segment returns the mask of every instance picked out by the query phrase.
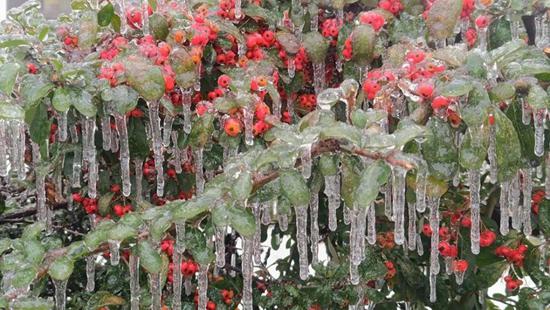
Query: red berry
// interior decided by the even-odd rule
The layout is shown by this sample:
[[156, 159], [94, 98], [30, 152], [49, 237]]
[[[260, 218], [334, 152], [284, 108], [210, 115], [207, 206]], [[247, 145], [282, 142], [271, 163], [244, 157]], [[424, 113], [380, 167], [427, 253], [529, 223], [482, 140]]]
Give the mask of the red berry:
[[435, 110], [443, 109], [444, 108], [446, 109], [449, 105], [450, 101], [448, 98], [441, 96], [436, 96], [432, 101], [432, 108]]
[[229, 85], [231, 81], [231, 78], [228, 76], [224, 74], [219, 77], [217, 82], [219, 87], [223, 88], [227, 88]]
[[454, 271], [459, 272], [464, 272], [467, 270], [468, 266], [468, 261], [461, 259], [462, 260], [458, 260], [454, 261], [453, 266]]
[[82, 194], [77, 193], [73, 193], [72, 196], [73, 201], [79, 203], [81, 203], [83, 200], [82, 196], [80, 195]]
[[481, 15], [477, 17], [475, 21], [477, 27], [482, 29], [488, 27], [488, 26], [490, 22], [490, 17], [485, 15]]
[[232, 137], [234, 137], [240, 134], [241, 132], [241, 125], [240, 121], [234, 118], [228, 118], [224, 123], [224, 130], [226, 134]]
[[426, 99], [431, 97], [433, 94], [434, 88], [433, 84], [429, 83], [420, 83], [415, 91], [421, 96]]
[[110, 191], [113, 193], [119, 193], [121, 190], [121, 186], [118, 184], [112, 184], [110, 187]]

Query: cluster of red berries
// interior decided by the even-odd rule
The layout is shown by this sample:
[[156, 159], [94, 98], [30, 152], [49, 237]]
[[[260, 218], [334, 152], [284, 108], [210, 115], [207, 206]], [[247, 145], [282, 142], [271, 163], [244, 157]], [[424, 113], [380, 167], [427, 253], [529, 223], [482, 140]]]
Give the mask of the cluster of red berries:
[[387, 11], [393, 14], [394, 15], [398, 15], [404, 8], [404, 7], [400, 0], [382, 0], [378, 2], [378, 7]]
[[326, 19], [321, 25], [321, 32], [324, 37], [329, 38], [336, 39], [338, 36], [340, 29], [342, 26], [342, 22], [335, 18], [331, 18], [333, 19]]
[[394, 262], [389, 261], [385, 261], [384, 264], [387, 269], [387, 271], [385, 277], [386, 280], [393, 278], [396, 275], [397, 271], [393, 263]]
[[79, 41], [77, 36], [69, 35], [67, 35], [63, 40], [65, 46], [69, 48], [74, 48], [78, 47], [78, 43]]
[[127, 39], [121, 36], [117, 36], [119, 37], [114, 38], [106, 48], [100, 52], [100, 59], [107, 60], [111, 60], [115, 58], [119, 53], [121, 51], [125, 48], [127, 47], [128, 43]]
[[513, 292], [517, 290], [523, 283], [523, 281], [519, 279], [514, 279], [512, 276], [508, 275], [504, 277], [504, 279], [506, 284], [506, 288], [509, 292]]
[[382, 248], [390, 250], [394, 248], [395, 246], [395, 242], [393, 230], [389, 232], [384, 232], [377, 235], [377, 241]]
[[[216, 310], [217, 306], [215, 302], [211, 300], [207, 301], [206, 310]], [[199, 296], [198, 291], [196, 291], [194, 297], [194, 301], [195, 305], [198, 305], [199, 300]]]
[[190, 42], [192, 46], [205, 47], [209, 42], [217, 39], [218, 34], [219, 30], [214, 24], [210, 23], [206, 23], [204, 19], [197, 16], [194, 21], [196, 21], [192, 24], [191, 28], [193, 31], [193, 35]]
[[233, 290], [223, 289], [220, 292], [221, 295], [224, 303], [227, 305], [231, 305], [233, 302], [234, 295], [234, 291]]
[[303, 94], [298, 97], [298, 101], [301, 107], [306, 110], [311, 111], [316, 108], [316, 95], [314, 94]]
[[391, 81], [395, 81], [396, 78], [392, 71], [386, 70], [376, 69], [378, 70], [373, 70], [367, 73], [367, 75], [362, 87], [363, 91], [367, 96], [367, 99], [373, 100], [381, 89], [382, 85], [386, 83]]
[[385, 18], [381, 15], [373, 11], [368, 11], [366, 12], [362, 12], [359, 16], [359, 20], [361, 24], [367, 24], [371, 25], [374, 30], [378, 32], [384, 25], [385, 23]]
[[476, 27], [479, 29], [486, 29], [489, 25], [491, 21], [490, 17], [486, 15], [481, 15], [477, 17], [475, 21]]
[[344, 43], [344, 48], [342, 52], [343, 58], [347, 61], [351, 60], [353, 56], [352, 40], [351, 36], [347, 38]]
[[469, 265], [467, 260], [461, 259], [457, 260], [455, 260], [452, 265], [453, 269], [454, 272], [463, 273], [466, 271]]
[[220, 17], [225, 19], [234, 20], [235, 18], [235, 1], [233, 0], [220, 0], [218, 4], [218, 10], [216, 11], [216, 15], [220, 16]]
[[461, 18], [464, 19], [468, 19], [475, 9], [475, 0], [463, 0], [463, 4], [461, 14]]
[[73, 202], [82, 204], [86, 213], [89, 214], [96, 214], [98, 211], [98, 201], [97, 199], [87, 198], [89, 197], [84, 198], [78, 193], [73, 193], [72, 196]]
[[406, 53], [405, 59], [407, 62], [406, 68], [407, 72], [405, 77], [411, 79], [409, 80], [414, 81], [420, 78], [426, 79], [430, 79], [435, 75], [442, 72], [446, 69], [445, 65], [441, 64], [437, 64], [433, 62], [426, 61], [426, 56], [423, 50], [413, 50]]
[[32, 63], [29, 63], [26, 65], [28, 73], [32, 74], [36, 74], [38, 73], [38, 69], [36, 65]]
[[470, 48], [474, 46], [477, 40], [477, 33], [476, 29], [472, 28], [470, 28], [465, 32], [464, 36], [464, 40], [465, 38], [466, 42]]
[[[143, 22], [142, 10], [138, 7], [132, 7], [127, 9], [125, 14], [126, 18], [127, 25], [131, 28], [134, 29], [141, 29]], [[148, 15], [152, 15], [152, 7], [148, 5]]]
[[124, 70], [124, 65], [121, 63], [115, 63], [110, 66], [105, 66], [101, 67], [100, 72], [98, 76], [99, 79], [103, 79], [107, 80], [112, 87], [116, 86], [118, 82], [118, 78], [119, 78], [124, 74], [125, 68]]
[[539, 211], [539, 205], [542, 200], [544, 200], [545, 196], [545, 192], [541, 190], [537, 190], [539, 191], [535, 191], [532, 196], [532, 205], [531, 203], [532, 210], [535, 215], [538, 215]]
[[441, 241], [439, 244], [438, 249], [440, 253], [443, 257], [453, 257], [451, 258], [457, 257], [458, 253], [458, 249], [457, 245], [451, 244], [447, 241]]
[[523, 264], [525, 257], [525, 253], [527, 252], [528, 248], [525, 244], [521, 244], [516, 248], [514, 249], [510, 247], [504, 245], [500, 246], [495, 249], [495, 254], [500, 257], [504, 257], [508, 261], [519, 267], [523, 266]]

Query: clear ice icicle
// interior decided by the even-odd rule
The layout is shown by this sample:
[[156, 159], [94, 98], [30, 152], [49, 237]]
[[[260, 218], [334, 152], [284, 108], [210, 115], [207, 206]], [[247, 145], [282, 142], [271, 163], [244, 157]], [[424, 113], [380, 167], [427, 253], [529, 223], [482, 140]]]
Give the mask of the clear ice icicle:
[[527, 236], [531, 235], [532, 231], [531, 218], [531, 211], [532, 189], [533, 184], [532, 179], [532, 168], [526, 168], [522, 170], [523, 180], [523, 184], [522, 188], [523, 192], [523, 199], [521, 215], [521, 219], [523, 226], [523, 233]]
[[313, 191], [311, 195], [309, 208], [310, 212], [310, 235], [312, 258], [312, 264], [318, 264], [318, 243], [320, 239], [319, 234], [318, 214], [319, 210], [319, 195], [317, 191]]
[[319, 17], [319, 10], [316, 8], [315, 7], [313, 11], [310, 11], [311, 17], [311, 21], [310, 23], [311, 27], [310, 27], [312, 32], [316, 32], [318, 31]]
[[462, 285], [466, 271], [462, 271], [454, 270], [455, 280], [457, 284], [458, 285]]
[[242, 16], [242, 9], [241, 0], [235, 0], [235, 17], [236, 19], [240, 19]]
[[111, 149], [111, 124], [110, 117], [109, 115], [105, 115], [101, 118], [101, 122], [102, 142], [102, 146], [103, 150], [107, 151]]
[[437, 300], [437, 293], [436, 288], [437, 282], [437, 274], [430, 274], [429, 277], [430, 296], [430, 298], [429, 296], [430, 302], [435, 303]]
[[130, 287], [130, 298], [131, 310], [139, 310], [140, 299], [140, 295], [139, 270], [139, 256], [130, 253], [129, 260], [129, 265]]
[[471, 227], [470, 235], [471, 241], [471, 250], [473, 254], [479, 254], [480, 248], [480, 187], [480, 173], [478, 169], [472, 169], [468, 171], [469, 188], [470, 194], [471, 222], [472, 222]]
[[119, 264], [120, 258], [120, 241], [116, 240], [110, 240], [108, 241], [110, 257], [110, 262], [112, 266], [116, 266]]
[[497, 158], [496, 151], [496, 126], [494, 125], [490, 125], [489, 130], [489, 144], [487, 152], [488, 152], [488, 157], [490, 168], [490, 179], [491, 183], [495, 184], [497, 182], [498, 176]]
[[440, 269], [439, 260], [439, 249], [438, 251], [439, 243], [439, 209], [439, 198], [429, 197], [428, 200], [428, 206], [430, 209], [429, 221], [432, 232], [431, 236], [430, 255], [430, 275], [437, 275]]
[[86, 285], [86, 291], [91, 292], [95, 291], [95, 263], [96, 259], [95, 255], [91, 255], [86, 258], [86, 268], [85, 266], [87, 282]]
[[126, 121], [126, 116], [121, 114], [116, 113], [115, 116], [116, 127], [118, 132], [120, 144], [120, 150], [119, 155], [121, 168], [122, 188], [122, 192], [125, 197], [130, 196], [131, 192], [130, 165], [130, 161], [129, 140]]
[[388, 181], [385, 187], [384, 196], [384, 213], [385, 215], [388, 219], [393, 221], [392, 197], [392, 186], [391, 181], [393, 177], [388, 180]]
[[174, 117], [168, 114], [164, 116], [163, 133], [163, 143], [164, 147], [168, 147], [170, 144], [173, 123], [174, 121]]
[[[76, 188], [80, 188], [81, 187], [80, 182], [82, 167], [82, 151], [78, 148], [74, 150], [73, 155], [73, 168], [71, 181], [72, 185], [72, 187]], [[73, 143], [78, 143], [78, 133], [76, 129], [76, 125], [71, 127], [70, 133], [71, 135], [71, 139]]]
[[[548, 153], [545, 159], [544, 165], [545, 185], [545, 197], [546, 199], [550, 199], [550, 153]], [[543, 165], [540, 165], [537, 169], [537, 177], [542, 179], [542, 175]], [[541, 172], [539, 177], [539, 171]]]
[[328, 226], [331, 231], [335, 231], [337, 227], [337, 216], [336, 211], [340, 206], [341, 202], [340, 189], [340, 174], [330, 175], [324, 177], [324, 181], [325, 185], [324, 192], [328, 199]]
[[55, 289], [55, 300], [56, 310], [64, 310], [66, 305], [66, 300], [67, 280], [58, 280], [52, 279]]
[[313, 63], [314, 85], [314, 89], [316, 94], [319, 94], [325, 87], [325, 76], [326, 72], [325, 67], [325, 62], [324, 60], [318, 63], [316, 62]]
[[111, 142], [110, 140], [111, 146], [110, 145], [111, 152], [115, 153], [118, 152], [119, 148], [119, 141], [118, 136], [116, 131], [111, 130]]
[[416, 208], [414, 203], [409, 203], [407, 209], [408, 207], [408, 249], [413, 252], [416, 248], [416, 238], [417, 234], [416, 219]]
[[2, 120], [0, 120], [0, 177], [4, 177], [8, 175], [8, 168], [6, 154], [7, 156], [7, 150], [8, 140], [6, 136], [7, 135], [6, 130], [6, 122]]
[[192, 113], [191, 109], [192, 97], [191, 99], [192, 94], [192, 90], [190, 88], [189, 90], [183, 91], [183, 102], [182, 106], [183, 112], [183, 129], [186, 134], [188, 134], [191, 132], [192, 124]]
[[40, 222], [44, 223], [48, 228], [50, 225], [50, 217], [48, 208], [46, 202], [46, 191], [45, 176], [39, 167], [41, 161], [39, 145], [34, 142], [31, 142], [33, 159], [33, 169], [35, 172], [36, 199], [37, 217]]
[[295, 66], [295, 61], [293, 57], [289, 56], [288, 61], [287, 69], [288, 75], [290, 78], [294, 78], [295, 74], [296, 67]]
[[150, 288], [149, 286], [151, 297], [151, 309], [154, 310], [160, 310], [162, 307], [162, 293], [161, 278], [161, 274], [159, 273], [151, 273], [150, 275], [149, 273]]
[[312, 148], [312, 144], [311, 143], [303, 146], [302, 145], [301, 152], [302, 175], [305, 179], [309, 179], [311, 175], [312, 167], [312, 156], [311, 152]]
[[544, 134], [546, 115], [546, 109], [540, 109], [535, 112], [534, 116], [535, 138], [535, 142], [534, 151], [535, 155], [541, 157], [544, 153], [544, 142], [545, 138]]
[[175, 251], [182, 253], [185, 251], [185, 235], [186, 231], [185, 227], [185, 223], [178, 223], [175, 225], [176, 230], [176, 234]]
[[261, 220], [262, 224], [267, 225], [269, 225], [271, 222], [271, 212], [272, 210], [271, 205], [267, 204], [263, 204], [261, 210], [262, 208], [262, 216]]
[[511, 216], [512, 224], [513, 229], [520, 230], [522, 224], [521, 217], [521, 213], [522, 209], [520, 203], [520, 184], [519, 175], [517, 172], [512, 179], [511, 179], [508, 196], [510, 212]]
[[444, 258], [445, 266], [445, 271], [447, 275], [452, 275], [453, 273], [453, 257], [446, 257]]
[[376, 222], [375, 207], [373, 203], [372, 203], [368, 206], [367, 215], [367, 240], [370, 245], [374, 245], [376, 242]]
[[96, 128], [95, 119], [91, 118], [86, 118], [83, 122], [83, 157], [86, 161], [88, 165], [88, 196], [91, 198], [96, 198], [97, 192], [98, 170], [97, 162], [96, 158], [95, 139], [95, 132]]
[[163, 156], [162, 143], [160, 123], [159, 112], [159, 101], [152, 101], [148, 102], [149, 112], [149, 118], [151, 129], [152, 137], [152, 141], [157, 182], [156, 191], [157, 196], [162, 197], [164, 194], [164, 180], [163, 163], [164, 159]]
[[245, 139], [245, 143], [250, 146], [254, 144], [253, 124], [254, 114], [254, 106], [251, 102], [247, 107], [243, 109], [244, 119]]
[[509, 181], [503, 181], [501, 184], [501, 190], [499, 203], [500, 207], [500, 233], [503, 235], [507, 235], [509, 231], [509, 218], [510, 216], [508, 203], [509, 203], [508, 195], [509, 191]]
[[350, 283], [353, 285], [358, 285], [360, 281], [360, 277], [358, 267], [359, 266], [353, 263], [350, 263], [349, 266], [350, 279]]
[[195, 180], [196, 178], [196, 194], [199, 195], [203, 192], [205, 184], [204, 172], [203, 161], [203, 151], [204, 151], [203, 147], [200, 147], [194, 150]]
[[254, 266], [252, 257], [254, 252], [254, 241], [248, 238], [243, 238], [242, 242], [243, 244], [242, 265], [241, 267], [243, 275], [243, 290], [242, 305], [244, 310], [252, 310], [253, 308], [252, 280], [253, 274], [253, 270]]
[[288, 215], [285, 213], [280, 213], [282, 214], [278, 214], [278, 221], [280, 230], [284, 232], [288, 229]]
[[394, 233], [395, 243], [398, 245], [402, 245], [405, 239], [404, 227], [405, 223], [405, 199], [406, 179], [407, 170], [401, 167], [396, 166], [392, 168], [393, 172], [393, 185], [392, 183], [393, 191], [393, 201], [392, 201], [394, 217], [395, 217]]
[[135, 160], [134, 158], [135, 181], [136, 185], [136, 198], [139, 202], [143, 197], [142, 183], [143, 173], [143, 161], [140, 159], [136, 158]]
[[182, 163], [181, 155], [182, 151], [181, 150], [178, 146], [178, 132], [173, 130], [171, 136], [173, 145], [172, 149], [172, 153], [174, 157], [174, 164], [177, 175], [178, 174], [182, 173]]
[[67, 112], [60, 112], [57, 117], [58, 133], [58, 138], [60, 142], [64, 142], [66, 141], [68, 136], [68, 132], [67, 127], [68, 129], [67, 120]]
[[299, 271], [301, 280], [306, 280], [309, 272], [308, 268], [309, 264], [308, 259], [307, 236], [307, 227], [308, 205], [296, 207], [296, 233], [297, 245], [299, 256]]
[[420, 234], [417, 234], [416, 239], [417, 250], [417, 254], [420, 256], [423, 256], [424, 252], [423, 244], [421, 239]]
[[522, 111], [522, 123], [525, 125], [529, 125], [531, 121], [531, 109], [529, 105], [525, 100], [524, 97], [520, 96], [518, 99], [519, 104], [521, 105]]
[[[26, 178], [25, 163], [25, 159], [26, 137], [26, 124], [24, 123], [18, 123], [18, 127], [17, 125], [19, 139], [17, 141], [17, 165], [18, 177], [21, 181], [22, 180]], [[47, 145], [46, 147], [46, 152], [47, 150]], [[46, 158], [48, 157], [47, 155]]]
[[172, 310], [181, 310], [182, 284], [182, 274], [181, 269], [182, 257], [182, 253], [176, 250], [173, 251], [172, 259], [174, 268], [173, 273], [172, 292], [173, 290], [172, 299]]
[[479, 28], [478, 31], [478, 47], [481, 52], [486, 52], [487, 50], [487, 27], [483, 27], [485, 28]]
[[205, 264], [201, 264], [203, 265], [200, 265], [199, 270], [197, 277], [198, 283], [198, 297], [199, 295], [198, 302], [198, 309], [201, 310], [205, 310], [208, 302], [208, 295], [207, 297], [208, 289], [208, 273], [209, 265]]
[[220, 268], [224, 267], [225, 265], [225, 243], [226, 227], [222, 227], [220, 228], [216, 228], [215, 234], [215, 238], [216, 260], [216, 266]]
[[251, 204], [251, 208], [253, 212], [253, 214], [255, 218], [255, 232], [253, 237], [254, 247], [253, 245], [254, 253], [254, 262], [258, 264], [261, 264], [261, 208], [259, 203], [256, 202]]
[[343, 209], [343, 221], [345, 225], [349, 225], [351, 222], [351, 218], [350, 211], [349, 207], [348, 207], [345, 205]]

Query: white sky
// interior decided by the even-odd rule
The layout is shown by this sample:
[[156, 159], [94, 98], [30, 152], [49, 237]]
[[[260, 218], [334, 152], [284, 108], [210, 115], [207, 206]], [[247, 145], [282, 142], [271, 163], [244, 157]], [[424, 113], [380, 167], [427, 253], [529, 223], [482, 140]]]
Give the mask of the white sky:
[[0, 20], [4, 20], [6, 16], [6, 12], [7, 0], [0, 0]]

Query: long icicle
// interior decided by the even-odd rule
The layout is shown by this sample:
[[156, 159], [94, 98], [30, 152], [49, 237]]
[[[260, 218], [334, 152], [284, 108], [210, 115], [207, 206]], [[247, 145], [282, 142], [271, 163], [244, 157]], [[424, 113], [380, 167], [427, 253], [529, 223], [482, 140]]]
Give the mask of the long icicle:
[[498, 174], [497, 160], [496, 149], [496, 126], [494, 125], [490, 125], [489, 130], [489, 144], [487, 152], [488, 152], [488, 158], [490, 166], [490, 179], [491, 183], [495, 184], [497, 182]]
[[370, 245], [374, 245], [376, 242], [376, 221], [375, 206], [372, 202], [368, 207], [367, 214], [367, 241], [368, 241]]
[[8, 175], [7, 154], [8, 149], [7, 151], [8, 140], [6, 130], [6, 122], [2, 120], [0, 120], [0, 177], [4, 177]]
[[167, 148], [170, 144], [171, 135], [172, 131], [172, 127], [174, 122], [174, 118], [172, 115], [166, 114], [164, 118], [164, 121], [162, 131], [163, 137], [162, 135], [163, 146]]
[[390, 177], [385, 187], [384, 196], [384, 213], [385, 215], [388, 219], [393, 221], [393, 217], [392, 198], [392, 181], [393, 177]]
[[215, 235], [215, 239], [216, 261], [216, 265], [219, 269], [224, 267], [226, 262], [225, 259], [225, 236], [227, 231], [227, 227], [218, 227], [220, 228], [216, 228]]
[[130, 161], [129, 140], [126, 121], [126, 116], [122, 114], [117, 113], [115, 116], [116, 127], [119, 135], [120, 150], [119, 155], [121, 163], [122, 192], [125, 197], [130, 196], [131, 192], [130, 165]]
[[309, 270], [308, 254], [307, 241], [307, 218], [308, 204], [303, 206], [296, 206], [296, 233], [297, 245], [299, 256], [299, 272], [301, 280], [306, 280], [308, 276]]
[[149, 286], [151, 297], [151, 310], [160, 310], [162, 307], [162, 295], [161, 276], [160, 272], [158, 273], [153, 273], [149, 274]]
[[319, 196], [318, 192], [314, 191], [311, 195], [310, 204], [310, 220], [311, 218], [310, 227], [311, 250], [312, 254], [312, 264], [318, 264], [318, 243], [320, 239], [319, 234], [318, 214], [319, 210]]
[[520, 177], [517, 171], [510, 183], [508, 198], [509, 202], [509, 206], [511, 215], [513, 229], [520, 230], [522, 224], [521, 215], [522, 209], [520, 203]]
[[337, 217], [336, 212], [339, 207], [341, 203], [340, 188], [340, 176], [338, 173], [335, 175], [324, 176], [325, 183], [325, 187], [324, 192], [328, 199], [328, 215], [329, 213], [328, 223], [329, 229], [334, 232], [337, 228]]
[[241, 268], [243, 275], [243, 290], [242, 305], [244, 310], [252, 310], [253, 308], [252, 280], [253, 274], [254, 263], [252, 258], [254, 253], [254, 240], [249, 238], [243, 238], [242, 243], [243, 243], [242, 264]]
[[544, 143], [545, 137], [544, 133], [546, 116], [546, 109], [539, 109], [535, 112], [534, 117], [535, 139], [534, 154], [540, 157], [544, 155]]
[[202, 147], [198, 147], [194, 152], [195, 175], [196, 183], [196, 194], [199, 195], [203, 192], [205, 184], [204, 174], [203, 159], [203, 154], [204, 148]]
[[68, 135], [67, 112], [59, 112], [58, 117], [57, 115], [58, 133], [58, 138], [60, 142], [65, 142], [67, 139]]
[[472, 224], [471, 225], [470, 237], [471, 239], [471, 250], [473, 254], [479, 254], [480, 250], [480, 189], [480, 173], [478, 169], [472, 169], [468, 171], [470, 197], [471, 219]]
[[439, 249], [438, 251], [439, 243], [439, 209], [438, 211], [440, 198], [428, 197], [428, 206], [430, 209], [430, 215], [429, 219], [430, 225], [432, 232], [431, 237], [430, 260], [430, 275], [436, 275], [440, 272], [439, 255]]
[[135, 182], [136, 184], [136, 199], [137, 201], [141, 201], [143, 197], [142, 181], [143, 179], [143, 163], [142, 159], [136, 158], [134, 161]]
[[499, 203], [500, 205], [500, 233], [503, 235], [507, 235], [509, 231], [509, 205], [508, 207], [509, 199], [508, 201], [509, 185], [510, 185], [509, 181], [503, 181], [501, 184], [501, 190]]
[[[73, 151], [73, 160], [72, 175], [71, 182], [73, 188], [80, 188], [81, 186], [80, 181], [81, 177], [82, 165], [82, 150], [78, 148]], [[78, 143], [79, 139], [78, 132], [75, 125], [70, 128], [71, 140], [74, 143]]]
[[55, 289], [55, 298], [56, 310], [64, 310], [66, 305], [66, 300], [67, 280], [58, 280], [52, 279]]
[[[546, 156], [543, 165], [544, 165], [545, 185], [545, 199], [550, 199], [550, 151]], [[542, 163], [539, 167], [541, 171], [542, 169]], [[541, 179], [542, 177], [542, 172], [540, 177]]]
[[251, 209], [252, 209], [255, 220], [255, 232], [253, 237], [254, 247], [253, 245], [254, 253], [254, 262], [257, 264], [261, 264], [261, 207], [259, 203], [255, 202], [251, 204]]
[[105, 114], [101, 119], [102, 144], [102, 146], [103, 150], [108, 151], [111, 149], [111, 133], [112, 135], [111, 129], [111, 125], [110, 116], [105, 112], [104, 111]]
[[201, 265], [200, 265], [198, 274], [197, 278], [198, 282], [198, 297], [199, 295], [198, 302], [198, 309], [201, 310], [205, 310], [207, 306], [208, 300], [208, 295], [207, 297], [208, 289], [208, 273], [209, 265], [207, 264], [203, 264]]
[[95, 135], [96, 127], [95, 118], [86, 118], [83, 122], [84, 127], [83, 138], [84, 149], [83, 154], [85, 159], [88, 164], [88, 196], [91, 198], [96, 198], [97, 194], [98, 168], [96, 157], [95, 139]]
[[95, 255], [91, 255], [86, 258], [86, 279], [87, 277], [86, 291], [91, 292], [95, 291], [95, 267], [96, 257]]
[[405, 216], [405, 201], [406, 179], [407, 170], [403, 168], [397, 166], [392, 168], [393, 172], [392, 174], [393, 176], [393, 189], [392, 193], [393, 197], [392, 205], [395, 219], [394, 232], [395, 243], [398, 245], [403, 245], [405, 238], [404, 228]]
[[521, 215], [521, 219], [523, 226], [523, 233], [527, 236], [531, 235], [532, 231], [531, 218], [531, 211], [532, 189], [533, 184], [532, 179], [532, 168], [528, 167], [522, 170], [523, 178], [523, 203]]
[[149, 118], [151, 126], [152, 136], [152, 141], [156, 174], [157, 183], [156, 192], [157, 196], [162, 197], [164, 194], [164, 183], [163, 160], [164, 162], [162, 147], [162, 143], [160, 123], [159, 112], [159, 101], [152, 101], [148, 102], [149, 112]]
[[415, 250], [417, 245], [416, 244], [417, 229], [416, 224], [416, 208], [415, 203], [409, 203], [408, 206], [408, 237], [407, 235], [408, 241], [408, 248], [411, 252]]
[[50, 213], [47, 206], [46, 193], [45, 175], [44, 174], [39, 167], [41, 162], [41, 158], [39, 146], [34, 142], [32, 142], [33, 167], [35, 173], [36, 199], [37, 216], [39, 221], [43, 223], [48, 227], [50, 226], [51, 222], [50, 217]]
[[131, 310], [139, 310], [140, 300], [140, 296], [139, 269], [139, 260], [140, 262], [139, 256], [135, 255], [136, 254], [131, 253], [129, 257], [129, 265], [130, 287], [130, 298]]
[[172, 310], [181, 310], [182, 276], [181, 266], [182, 260], [182, 253], [174, 249], [172, 256], [172, 260], [174, 268], [173, 267], [173, 271], [172, 292], [173, 290], [172, 299]]

